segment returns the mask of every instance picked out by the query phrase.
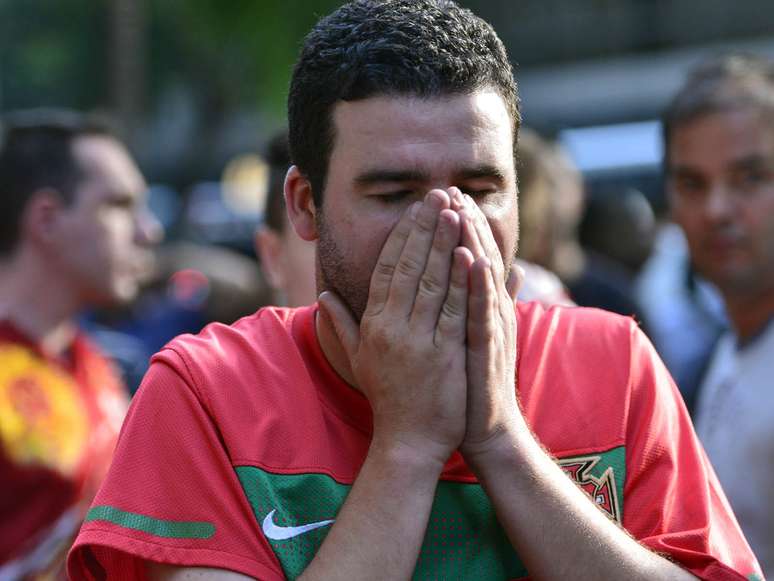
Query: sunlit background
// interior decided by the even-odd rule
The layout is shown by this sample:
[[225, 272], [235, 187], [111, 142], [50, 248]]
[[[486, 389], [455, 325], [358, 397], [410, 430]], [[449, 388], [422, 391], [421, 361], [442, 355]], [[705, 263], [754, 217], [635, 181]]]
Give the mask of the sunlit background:
[[[169, 266], [160, 281], [172, 292], [186, 317], [190, 306], [232, 304], [234, 300], [214, 300], [221, 288], [240, 293], [242, 310], [210, 312], [196, 319], [167, 325], [169, 303], [139, 302], [144, 327], [137, 328], [137, 316], [120, 328], [141, 336], [153, 352], [176, 330], [196, 330], [203, 320], [230, 320], [268, 300], [255, 260], [252, 235], [261, 218], [267, 168], [261, 156], [272, 133], [285, 126], [285, 103], [291, 70], [303, 37], [316, 20], [341, 3], [333, 0], [0, 0], [0, 112], [33, 107], [68, 107], [106, 112], [116, 121], [151, 185], [151, 207], [167, 228], [167, 243], [181, 243], [167, 253]], [[583, 173], [588, 199], [634, 189], [645, 194], [657, 216], [664, 216], [659, 114], [690, 68], [711, 55], [741, 50], [774, 56], [774, 1], [758, 0], [462, 0], [464, 4], [495, 25], [513, 60], [521, 91], [525, 124], [562, 145]], [[142, 361], [132, 382], [137, 383], [148, 356], [129, 353], [127, 359]], [[121, 345], [109, 350], [121, 360]]]

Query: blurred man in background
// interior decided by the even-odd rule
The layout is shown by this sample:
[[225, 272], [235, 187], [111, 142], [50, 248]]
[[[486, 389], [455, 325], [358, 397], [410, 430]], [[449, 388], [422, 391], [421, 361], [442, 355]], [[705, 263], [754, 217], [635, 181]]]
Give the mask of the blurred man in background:
[[161, 230], [144, 205], [146, 184], [126, 149], [100, 121], [74, 113], [32, 111], [7, 118], [0, 148], [0, 248], [3, 280], [0, 297], [0, 476], [3, 492], [0, 496], [0, 580], [62, 575], [61, 561], [107, 469], [127, 405], [127, 396], [112, 367], [77, 327], [75, 318], [84, 307], [130, 302], [151, 265], [149, 246], [160, 238]]
[[695, 415], [697, 430], [741, 525], [766, 574], [774, 576], [774, 506], [771, 501], [774, 488], [774, 391], [771, 377], [774, 354], [774, 136], [774, 61], [754, 57], [730, 56], [704, 65], [693, 73], [673, 101], [664, 118], [668, 182], [674, 216], [685, 232], [694, 268], [719, 288], [733, 329], [720, 338], [700, 388]]
[[313, 304], [317, 299], [315, 279], [315, 248], [314, 244], [299, 237], [290, 224], [287, 216], [284, 197], [284, 179], [291, 164], [289, 151], [287, 131], [282, 131], [274, 136], [269, 144], [267, 155], [270, 171], [264, 219], [256, 235], [256, 252], [260, 259], [261, 268], [267, 280], [275, 292], [275, 303], [292, 307]]

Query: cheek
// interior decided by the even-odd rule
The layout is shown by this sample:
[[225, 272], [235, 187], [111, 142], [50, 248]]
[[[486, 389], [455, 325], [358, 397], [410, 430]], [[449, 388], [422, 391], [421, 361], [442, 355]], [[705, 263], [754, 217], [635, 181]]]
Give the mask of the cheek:
[[103, 213], [100, 220], [102, 227], [102, 237], [110, 246], [113, 251], [120, 252], [126, 251], [134, 244], [135, 224], [133, 217], [126, 212], [121, 211], [117, 209], [112, 209]]
[[491, 229], [494, 238], [504, 259], [513, 254], [515, 250], [519, 231], [518, 214], [515, 203], [506, 205], [491, 205], [482, 207], [482, 211], [486, 217]]
[[672, 220], [682, 228], [686, 234], [690, 234], [696, 230], [701, 220], [701, 212], [696, 209], [689, 210], [685, 204], [675, 201], [672, 206], [671, 214]]
[[770, 198], [763, 200], [761, 204], [757, 204], [754, 208], [750, 208], [746, 213], [746, 221], [753, 234], [769, 253], [774, 254], [774, 194]]
[[369, 266], [374, 267], [383, 247], [390, 234], [399, 221], [404, 208], [395, 206], [370, 210], [359, 214], [349, 214], [342, 217], [338, 226], [333, 228], [339, 237], [340, 246], [350, 257], [352, 261], [361, 263], [370, 262]]

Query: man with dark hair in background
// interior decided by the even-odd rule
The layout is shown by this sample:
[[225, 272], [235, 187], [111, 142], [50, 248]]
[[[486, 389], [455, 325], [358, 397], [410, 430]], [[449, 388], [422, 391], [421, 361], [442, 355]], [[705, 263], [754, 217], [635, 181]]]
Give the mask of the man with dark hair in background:
[[451, 2], [436, 0], [359, 1], [348, 3], [318, 23], [306, 39], [292, 78], [289, 100], [289, 132], [293, 163], [284, 183], [289, 217], [300, 237], [315, 241], [320, 304], [298, 309], [266, 308], [232, 326], [212, 325], [197, 336], [181, 336], [157, 354], [128, 415], [113, 465], [69, 557], [69, 572], [77, 578], [325, 579], [512, 579], [746, 579], [760, 572], [700, 448], [673, 384], [653, 350], [630, 319], [597, 311], [514, 303], [507, 285], [518, 234], [515, 149], [520, 119], [515, 81], [504, 47], [489, 24]]
[[0, 579], [34, 578], [63, 575], [63, 558], [108, 467], [128, 402], [126, 393], [110, 364], [79, 330], [75, 319], [83, 308], [131, 301], [137, 292], [139, 278], [148, 267], [147, 246], [158, 239], [159, 227], [145, 209], [145, 182], [123, 145], [97, 120], [71, 112], [31, 111], [7, 117], [0, 146], [0, 247], [3, 281], [0, 291], [0, 482]]
[[317, 300], [315, 281], [315, 263], [314, 244], [301, 238], [296, 234], [288, 220], [284, 199], [284, 183], [286, 174], [291, 164], [287, 131], [283, 130], [275, 135], [270, 141], [266, 158], [269, 165], [269, 181], [263, 220], [256, 234], [256, 252], [259, 257], [261, 269], [270, 285], [274, 289], [276, 304], [294, 307], [312, 304]]
[[665, 159], [673, 216], [685, 233], [694, 269], [718, 288], [723, 297], [732, 329], [719, 339], [698, 392], [695, 413], [696, 428], [741, 525], [766, 574], [774, 575], [774, 408], [772, 374], [774, 355], [774, 60], [750, 56], [732, 55], [709, 62], [693, 72], [664, 115]]

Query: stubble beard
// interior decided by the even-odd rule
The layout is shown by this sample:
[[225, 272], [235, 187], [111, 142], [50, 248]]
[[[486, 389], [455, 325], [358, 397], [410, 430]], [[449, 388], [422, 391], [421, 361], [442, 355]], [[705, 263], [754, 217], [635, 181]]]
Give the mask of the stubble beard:
[[351, 257], [351, 253], [346, 251], [335, 238], [325, 220], [324, 216], [320, 213], [317, 218], [318, 237], [316, 253], [316, 281], [318, 294], [326, 290], [335, 292], [349, 309], [355, 320], [360, 322], [367, 306], [370, 283], [371, 268], [366, 275], [360, 272], [355, 262]]

